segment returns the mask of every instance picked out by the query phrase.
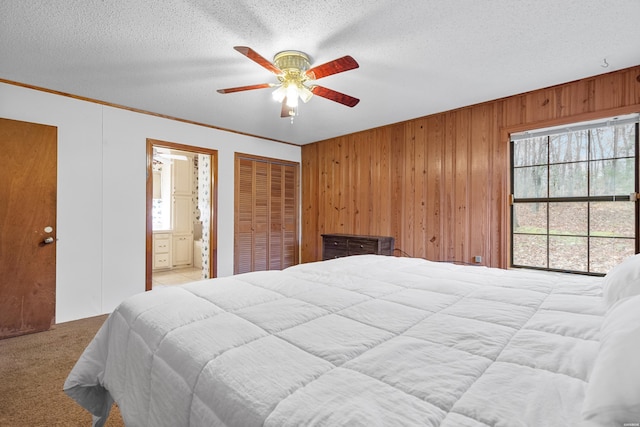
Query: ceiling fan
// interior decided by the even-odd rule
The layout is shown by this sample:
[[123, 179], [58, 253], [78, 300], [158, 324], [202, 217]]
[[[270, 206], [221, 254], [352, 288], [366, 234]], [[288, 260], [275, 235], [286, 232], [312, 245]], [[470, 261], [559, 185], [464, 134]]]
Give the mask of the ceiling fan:
[[277, 87], [273, 94], [274, 99], [282, 104], [281, 117], [293, 119], [298, 113], [298, 97], [304, 102], [308, 102], [314, 94], [349, 107], [353, 107], [358, 104], [359, 99], [334, 90], [313, 84], [304, 84], [327, 76], [358, 68], [358, 63], [350, 56], [345, 56], [318, 66], [310, 67], [310, 60], [308, 55], [300, 51], [290, 50], [280, 52], [275, 55], [272, 63], [250, 48], [243, 46], [235, 46], [234, 49], [276, 75], [279, 83], [266, 83], [216, 90], [220, 93], [224, 94], [257, 89]]

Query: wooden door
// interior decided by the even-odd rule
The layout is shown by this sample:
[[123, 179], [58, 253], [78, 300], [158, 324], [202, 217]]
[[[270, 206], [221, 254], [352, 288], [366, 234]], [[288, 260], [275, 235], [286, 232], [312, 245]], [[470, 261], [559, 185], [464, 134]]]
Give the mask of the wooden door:
[[283, 268], [284, 248], [283, 234], [284, 216], [283, 210], [284, 206], [283, 171], [284, 165], [276, 164], [270, 164], [270, 192], [269, 215], [269, 254], [268, 261], [270, 270], [275, 270]]
[[273, 163], [269, 166], [271, 171], [270, 182], [271, 190], [269, 204], [270, 208], [269, 259], [269, 270], [282, 269], [298, 263], [297, 248], [297, 167], [293, 165]]
[[240, 273], [267, 270], [268, 250], [268, 205], [269, 201], [268, 184], [268, 163], [245, 158], [237, 158], [236, 164], [235, 240], [234, 273]]
[[56, 234], [57, 161], [57, 127], [4, 119], [0, 119], [0, 312], [0, 339], [49, 329], [55, 320]]
[[236, 155], [235, 245], [234, 270], [235, 274], [254, 271], [281, 269], [298, 263], [298, 237], [297, 233], [298, 203], [298, 164], [272, 159], [261, 158], [244, 155]]

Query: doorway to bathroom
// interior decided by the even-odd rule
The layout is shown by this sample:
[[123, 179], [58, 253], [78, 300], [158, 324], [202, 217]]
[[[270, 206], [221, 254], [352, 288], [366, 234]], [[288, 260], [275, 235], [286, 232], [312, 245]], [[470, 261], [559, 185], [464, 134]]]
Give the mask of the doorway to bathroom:
[[147, 180], [146, 209], [147, 216], [146, 239], [146, 290], [164, 286], [176, 285], [198, 280], [216, 277], [217, 251], [217, 232], [216, 228], [217, 208], [217, 151], [209, 149], [176, 143], [147, 139]]

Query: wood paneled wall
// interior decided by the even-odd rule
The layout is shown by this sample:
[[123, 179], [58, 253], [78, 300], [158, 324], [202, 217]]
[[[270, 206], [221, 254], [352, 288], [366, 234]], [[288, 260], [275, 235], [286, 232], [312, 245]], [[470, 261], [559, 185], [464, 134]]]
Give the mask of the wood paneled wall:
[[482, 265], [507, 268], [509, 260], [509, 133], [640, 111], [640, 66], [547, 88], [302, 146], [302, 227], [301, 262], [321, 260], [321, 233], [338, 233], [395, 236], [395, 247], [410, 256], [439, 260], [471, 262], [476, 254], [483, 257]]

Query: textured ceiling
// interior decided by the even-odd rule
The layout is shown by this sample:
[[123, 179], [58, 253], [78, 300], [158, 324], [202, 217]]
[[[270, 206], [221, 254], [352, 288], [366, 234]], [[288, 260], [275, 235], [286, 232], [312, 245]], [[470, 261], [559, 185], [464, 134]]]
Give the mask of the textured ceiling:
[[[1, 0], [0, 5], [0, 78], [276, 140], [303, 144], [599, 74], [640, 64], [640, 0], [340, 0], [283, 2], [267, 0]], [[318, 84], [362, 99], [356, 107], [350, 108], [316, 96], [302, 106], [294, 123], [280, 117], [280, 106], [271, 99], [271, 88], [224, 95], [216, 93], [216, 89], [277, 81], [274, 75], [232, 49], [238, 45], [249, 46], [269, 60], [279, 51], [291, 49], [305, 51], [316, 65], [350, 54], [360, 63], [360, 68], [318, 80]]]

